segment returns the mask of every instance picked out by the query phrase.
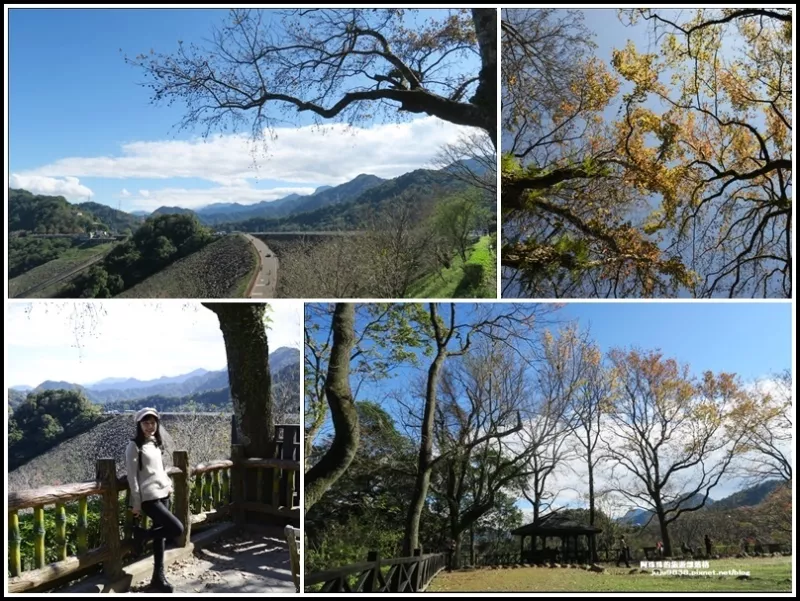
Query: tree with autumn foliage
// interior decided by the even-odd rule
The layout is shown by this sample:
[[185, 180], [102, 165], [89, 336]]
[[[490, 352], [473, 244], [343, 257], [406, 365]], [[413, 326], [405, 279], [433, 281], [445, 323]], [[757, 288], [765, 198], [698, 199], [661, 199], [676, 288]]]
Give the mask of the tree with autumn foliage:
[[742, 457], [740, 469], [747, 478], [756, 483], [771, 479], [779, 479], [790, 484], [793, 475], [792, 446], [793, 433], [792, 376], [790, 370], [785, 370], [776, 377], [758, 384], [752, 392], [742, 396], [734, 410], [737, 426], [741, 432], [742, 440], [741, 447]]
[[[229, 19], [215, 31], [207, 48], [180, 43], [175, 54], [143, 54], [127, 61], [145, 72], [155, 102], [181, 102], [187, 109], [180, 126], [201, 126], [208, 133], [249, 123], [255, 138], [261, 138], [280, 121], [279, 115], [290, 116], [305, 113], [319, 121], [338, 120], [353, 124], [381, 116], [396, 120], [398, 114], [427, 114], [455, 124], [476, 127], [486, 132], [496, 146], [497, 13], [495, 9], [453, 9], [442, 14], [425, 9], [231, 9]], [[467, 57], [478, 57], [481, 66], [477, 72], [464, 67]]]
[[742, 394], [741, 387], [733, 374], [706, 372], [699, 381], [692, 376], [688, 366], [654, 352], [616, 349], [609, 353], [613, 383], [608, 421], [601, 436], [605, 444], [605, 454], [611, 459], [614, 490], [636, 506], [653, 512], [658, 522], [666, 556], [672, 555], [669, 525], [685, 514], [704, 508], [712, 491], [730, 470], [739, 450], [740, 431], [731, 423], [730, 408]]
[[[504, 223], [502, 260], [506, 290], [515, 296], [594, 297], [660, 296], [729, 297], [791, 297], [791, 13], [785, 9], [701, 9], [693, 11], [626, 9], [619, 16], [629, 26], [650, 28], [659, 52], [644, 52], [631, 43], [614, 51], [610, 69], [591, 54], [591, 32], [583, 25], [581, 12], [552, 9], [505, 9], [502, 18], [503, 72], [503, 129], [502, 200]], [[618, 108], [617, 117], [609, 118], [611, 108]]]

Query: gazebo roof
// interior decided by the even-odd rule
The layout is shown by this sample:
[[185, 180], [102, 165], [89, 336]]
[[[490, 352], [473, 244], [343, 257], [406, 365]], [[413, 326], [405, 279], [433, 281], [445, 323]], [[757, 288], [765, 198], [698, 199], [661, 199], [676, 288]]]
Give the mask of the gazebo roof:
[[602, 532], [602, 529], [586, 524], [581, 523], [562, 515], [554, 514], [549, 514], [535, 522], [531, 523], [512, 530], [510, 534], [523, 536], [532, 535], [556, 536], [569, 535], [583, 535], [596, 534]]

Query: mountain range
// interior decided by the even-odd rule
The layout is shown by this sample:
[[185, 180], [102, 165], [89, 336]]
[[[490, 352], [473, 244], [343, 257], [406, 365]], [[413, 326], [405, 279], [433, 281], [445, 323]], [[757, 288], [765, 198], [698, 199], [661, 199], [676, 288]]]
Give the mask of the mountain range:
[[[368, 204], [375, 205], [378, 199], [394, 198], [400, 192], [407, 190], [434, 192], [436, 188], [456, 188], [463, 184], [454, 174], [454, 164], [439, 170], [418, 169], [391, 179], [384, 179], [374, 175], [362, 174], [347, 182], [336, 186], [321, 186], [309, 195], [292, 194], [276, 200], [244, 205], [239, 203], [215, 203], [193, 210], [180, 207], [160, 207], [150, 215], [169, 214], [195, 214], [201, 222], [207, 225], [223, 225], [230, 226], [244, 223], [244, 230], [253, 230], [246, 224], [258, 225], [257, 221], [262, 222], [282, 221], [303, 222], [324, 222], [328, 213], [319, 211], [326, 208]], [[476, 159], [467, 159], [458, 162], [480, 176], [487, 171], [483, 162]], [[147, 216], [145, 212], [137, 211], [136, 215]], [[298, 216], [298, 219], [291, 220], [291, 216]]]
[[[704, 509], [732, 509], [738, 507], [758, 505], [780, 484], [780, 480], [769, 480], [741, 490], [719, 500], [715, 500], [709, 497], [705, 504]], [[631, 525], [644, 526], [654, 515], [653, 511], [638, 508], [629, 510], [626, 514], [618, 519], [619, 522]], [[702, 502], [703, 496], [699, 494], [681, 504], [685, 507], [697, 506]]]
[[385, 179], [369, 174], [361, 174], [349, 181], [336, 186], [320, 186], [310, 195], [291, 194], [280, 199], [249, 204], [217, 202], [195, 210], [176, 206], [163, 206], [150, 213], [139, 210], [127, 213], [103, 204], [92, 202], [71, 204], [63, 197], [35, 195], [25, 190], [9, 190], [9, 231], [48, 234], [66, 234], [87, 232], [93, 229], [107, 229], [119, 232], [134, 231], [147, 217], [166, 214], [195, 214], [204, 225], [232, 231], [238, 229], [253, 231], [266, 227], [282, 230], [297, 228], [305, 230], [347, 228], [359, 227], [365, 218], [401, 199], [409, 199], [421, 207], [444, 194], [467, 186], [455, 175], [456, 165], [466, 166], [479, 176], [486, 173], [485, 163], [477, 159], [466, 159], [441, 170], [418, 169], [391, 179]]
[[[74, 390], [83, 392], [87, 399], [96, 404], [103, 404], [125, 400], [134, 400], [157, 395], [167, 397], [180, 397], [215, 390], [228, 388], [228, 369], [213, 371], [199, 369], [188, 373], [169, 377], [163, 377], [152, 380], [140, 380], [132, 378], [107, 378], [89, 385], [83, 385], [62, 381], [44, 381], [35, 388], [25, 387], [14, 387], [9, 390], [9, 399], [12, 407], [23, 401], [28, 392], [36, 393], [47, 390]], [[298, 349], [287, 347], [281, 347], [270, 353], [270, 371], [275, 376], [289, 367], [294, 367], [300, 363], [300, 354]]]

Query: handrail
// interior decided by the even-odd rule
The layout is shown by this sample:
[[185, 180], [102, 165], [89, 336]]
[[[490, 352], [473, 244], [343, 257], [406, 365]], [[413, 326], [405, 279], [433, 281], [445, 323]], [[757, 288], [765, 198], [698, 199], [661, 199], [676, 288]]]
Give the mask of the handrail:
[[[123, 556], [134, 550], [130, 540], [135, 520], [128, 506], [130, 495], [126, 473], [116, 476], [114, 459], [98, 459], [96, 480], [9, 492], [7, 505], [9, 534], [9, 591], [22, 592], [34, 589], [45, 590], [67, 576], [78, 576], [99, 563], [110, 580], [121, 574]], [[300, 510], [294, 501], [298, 493], [300, 461], [291, 458], [299, 455], [299, 439], [294, 431], [292, 441], [284, 434], [281, 451], [282, 458], [244, 458], [241, 445], [231, 445], [231, 459], [214, 460], [191, 467], [187, 451], [174, 451], [173, 466], [166, 471], [174, 480], [173, 512], [185, 526], [178, 545], [188, 545], [191, 528], [231, 516], [238, 523], [244, 522], [248, 512], [277, 515], [282, 518], [299, 519]], [[33, 564], [23, 565], [21, 523], [33, 519], [34, 553]], [[56, 525], [54, 535], [45, 532], [45, 507], [54, 506]], [[77, 529], [67, 531], [67, 514], [77, 510]], [[88, 511], [91, 496], [99, 496], [99, 515]], [[68, 537], [77, 536], [76, 554], [68, 555]], [[33, 508], [33, 517], [19, 512]], [[78, 508], [70, 509], [67, 504], [76, 501]], [[124, 504], [119, 495], [123, 490], [126, 494]], [[47, 563], [55, 554], [56, 562]], [[120, 520], [124, 525], [120, 537]]]

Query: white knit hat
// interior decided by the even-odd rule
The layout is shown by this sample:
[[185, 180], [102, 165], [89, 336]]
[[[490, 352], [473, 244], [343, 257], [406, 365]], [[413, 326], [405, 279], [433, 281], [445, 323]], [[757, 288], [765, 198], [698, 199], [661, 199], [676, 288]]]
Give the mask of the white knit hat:
[[157, 420], [160, 419], [157, 410], [154, 408], [142, 408], [135, 414], [134, 419], [135, 423], [139, 424], [138, 423], [147, 416], [151, 415], [155, 416]]

